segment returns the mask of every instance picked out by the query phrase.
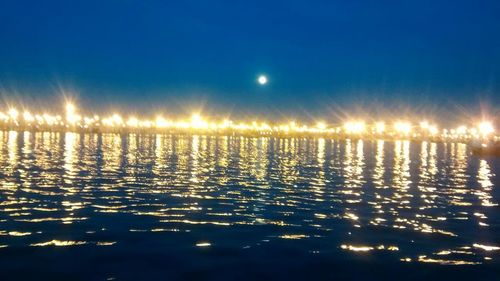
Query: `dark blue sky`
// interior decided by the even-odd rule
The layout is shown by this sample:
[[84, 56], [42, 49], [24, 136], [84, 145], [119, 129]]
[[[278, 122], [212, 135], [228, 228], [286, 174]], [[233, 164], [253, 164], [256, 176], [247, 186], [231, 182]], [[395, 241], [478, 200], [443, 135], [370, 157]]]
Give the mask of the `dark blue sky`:
[[[0, 83], [4, 99], [47, 100], [59, 98], [61, 89], [72, 92], [82, 104], [100, 106], [135, 106], [139, 108], [158, 107], [173, 108], [203, 104], [210, 109], [221, 108], [231, 111], [254, 110], [293, 113], [299, 110], [313, 113], [342, 107], [401, 106], [439, 110], [441, 105], [465, 108], [483, 103], [495, 108], [500, 104], [500, 1], [199, 1], [10, 1], [2, 0], [0, 4]], [[268, 73], [270, 84], [261, 88], [254, 82], [260, 73]]]

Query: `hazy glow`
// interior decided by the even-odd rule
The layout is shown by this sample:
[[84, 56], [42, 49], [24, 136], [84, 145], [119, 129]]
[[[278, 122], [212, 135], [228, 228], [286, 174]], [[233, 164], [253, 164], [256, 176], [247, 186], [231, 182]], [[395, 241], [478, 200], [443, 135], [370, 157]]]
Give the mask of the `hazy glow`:
[[320, 130], [324, 130], [328, 127], [327, 126], [324, 122], [318, 122], [316, 125], [316, 127]]
[[399, 121], [395, 123], [394, 126], [395, 131], [402, 134], [406, 134], [405, 135], [410, 133], [412, 129], [412, 125], [409, 122]]
[[74, 104], [73, 104], [69, 102], [66, 105], [66, 110], [67, 114], [73, 114], [75, 112], [75, 108]]
[[424, 121], [420, 122], [420, 127], [423, 129], [428, 129], [429, 127], [430, 126], [428, 121]]
[[478, 128], [479, 132], [483, 135], [488, 135], [494, 132], [495, 131], [493, 126], [491, 122], [481, 122], [478, 126]]
[[260, 75], [258, 78], [258, 82], [260, 85], [264, 85], [268, 83], [268, 79], [267, 76], [263, 75]]
[[18, 109], [12, 108], [10, 110], [9, 108], [8, 114], [13, 120], [17, 120], [17, 118], [19, 114], [20, 113], [16, 110]]
[[359, 134], [365, 131], [365, 123], [362, 121], [352, 121], [344, 124], [344, 128], [347, 133], [358, 134]]
[[385, 130], [385, 123], [383, 122], [377, 122], [375, 125], [375, 129], [378, 134], [379, 132], [379, 134], [384, 132]]
[[[498, 136], [492, 135], [495, 131], [492, 122], [485, 121], [469, 128], [464, 124], [451, 129], [443, 129], [441, 134], [437, 126], [427, 121], [420, 121], [416, 127], [409, 121], [399, 121], [393, 122], [393, 126], [387, 127], [385, 121], [379, 121], [372, 123], [366, 123], [362, 120], [347, 121], [342, 126], [323, 121], [318, 121], [313, 125], [301, 124], [296, 121], [289, 121], [283, 124], [258, 121], [242, 121], [236, 122], [227, 118], [220, 121], [214, 120], [203, 116], [199, 113], [193, 113], [189, 119], [166, 119], [160, 114], [154, 119], [132, 116], [122, 117], [118, 112], [102, 118], [98, 115], [93, 114], [88, 116], [78, 114], [79, 110], [74, 104], [67, 102], [65, 106], [65, 119], [58, 115], [53, 115], [46, 113], [35, 113], [25, 110], [19, 120], [19, 111], [12, 106], [5, 112], [0, 111], [0, 129], [8, 129], [17, 128], [21, 130], [29, 130], [33, 128], [44, 131], [64, 131], [91, 130], [101, 132], [126, 132], [140, 130], [144, 133], [147, 128], [151, 133], [162, 132], [220, 134], [238, 134], [262, 136], [286, 135], [293, 136], [320, 135], [324, 138], [327, 134], [330, 138], [343, 137], [369, 138], [428, 139], [446, 141], [458, 141], [462, 142], [472, 139], [487, 139], [491, 137], [498, 140]], [[263, 81], [267, 83], [267, 78], [262, 75]]]

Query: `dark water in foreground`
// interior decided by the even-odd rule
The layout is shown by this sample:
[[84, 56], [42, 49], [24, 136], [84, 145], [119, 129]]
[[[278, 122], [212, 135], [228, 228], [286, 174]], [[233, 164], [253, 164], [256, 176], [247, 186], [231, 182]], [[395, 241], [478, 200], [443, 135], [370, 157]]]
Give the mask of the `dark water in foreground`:
[[361, 279], [453, 279], [500, 280], [500, 258], [499, 159], [473, 157], [464, 144], [413, 143], [405, 141], [387, 142], [215, 137], [139, 136], [0, 132], [0, 279], [48, 279], [81, 280], [208, 279], [214, 280], [271, 279]]

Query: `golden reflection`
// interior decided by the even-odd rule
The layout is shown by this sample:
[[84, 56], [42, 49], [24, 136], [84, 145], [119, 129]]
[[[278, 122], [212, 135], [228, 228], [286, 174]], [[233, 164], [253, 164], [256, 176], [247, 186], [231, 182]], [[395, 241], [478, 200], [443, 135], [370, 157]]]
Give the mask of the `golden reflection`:
[[[277, 147], [274, 148], [275, 158], [278, 164], [279, 174], [280, 178], [280, 182], [287, 185], [292, 185], [296, 183], [297, 179], [298, 170], [297, 169], [298, 162], [300, 161], [297, 154], [298, 144], [298, 139], [284, 139], [282, 140], [276, 140]], [[317, 186], [313, 186], [314, 189]]]
[[255, 158], [254, 173], [256, 180], [263, 185], [267, 186], [267, 180], [266, 182], [267, 172], [267, 168], [269, 164], [268, 153], [269, 139], [264, 137], [256, 139], [256, 143], [254, 151], [254, 160]]
[[230, 163], [229, 164], [229, 159], [230, 155], [229, 154], [230, 138], [226, 136], [222, 136], [216, 140], [216, 148], [215, 148], [217, 152], [214, 157], [216, 157], [216, 163], [218, 174], [216, 178], [218, 184], [223, 186], [227, 183], [229, 179], [229, 175], [227, 173], [228, 168]]
[[420, 146], [420, 162], [419, 173], [420, 175], [418, 183], [418, 188], [420, 191], [420, 199], [423, 203], [423, 208], [431, 208], [434, 206], [436, 198], [437, 198], [436, 191], [437, 190], [434, 175], [436, 167], [436, 161], [435, 163], [436, 155], [435, 156], [436, 149], [435, 144], [427, 142], [422, 142]]
[[31, 244], [31, 246], [43, 247], [44, 246], [55, 246], [59, 247], [72, 246], [83, 245], [88, 243], [84, 241], [66, 241], [56, 240], [52, 240], [47, 242], [37, 243]]
[[[359, 189], [353, 194], [359, 197], [361, 194], [360, 186], [364, 183], [363, 171], [364, 167], [364, 162], [363, 141], [359, 140], [355, 141], [347, 140], [345, 147], [345, 152], [344, 171], [345, 175], [346, 187], [350, 188], [354, 188]], [[354, 141], [354, 146], [352, 145]]]
[[476, 262], [460, 260], [454, 260], [438, 259], [430, 258], [425, 255], [422, 255], [418, 257], [418, 261], [424, 263], [435, 263], [445, 265], [475, 265], [480, 264], [480, 262]]
[[17, 164], [18, 158], [19, 157], [18, 152], [18, 132], [14, 131], [10, 131], [8, 134], [8, 141], [7, 145], [8, 149], [8, 159], [10, 164], [8, 169], [12, 172], [14, 171]]
[[364, 171], [364, 144], [362, 140], [353, 141], [351, 140], [346, 140], [345, 147], [344, 165], [343, 176], [345, 187], [342, 192], [346, 198], [344, 199], [346, 204], [344, 218], [351, 220], [353, 223], [354, 227], [361, 227], [358, 220], [359, 217], [356, 213], [356, 206], [362, 202], [364, 192], [362, 188], [365, 181], [363, 173]]
[[[395, 196], [399, 198], [403, 197], [412, 196], [408, 194], [407, 195], [405, 190], [408, 189], [411, 182], [409, 169], [410, 161], [409, 149], [410, 143], [409, 141], [395, 141], [394, 159], [393, 182], [393, 187], [397, 190]], [[406, 201], [400, 201], [404, 204], [409, 203]]]
[[199, 156], [200, 137], [196, 135], [192, 137], [191, 142], [191, 176], [190, 181], [196, 184], [199, 183], [198, 172], [199, 174], [199, 164], [198, 160]]
[[76, 148], [78, 137], [76, 133], [65, 133], [65, 139], [64, 146], [65, 144], [64, 153], [64, 168], [66, 172], [65, 181], [68, 185], [71, 185], [76, 176], [76, 170], [75, 166], [76, 158]]
[[284, 239], [288, 239], [297, 240], [305, 238], [306, 238], [310, 237], [308, 235], [300, 234], [286, 234], [288, 235], [283, 235], [279, 236], [279, 238]]
[[384, 141], [379, 139], [376, 143], [375, 165], [374, 174], [373, 179], [374, 177], [374, 183], [377, 189], [378, 188], [385, 188], [385, 183], [384, 176], [385, 172], [384, 157]]
[[492, 174], [491, 169], [488, 163], [485, 159], [480, 159], [478, 172], [477, 175], [477, 180], [481, 187], [481, 189], [476, 191], [475, 193], [481, 201], [481, 205], [489, 207], [494, 206], [498, 206], [498, 203], [492, 202], [492, 197], [491, 192], [493, 187], [494, 187], [493, 183], [491, 179], [493, 175]]
[[363, 246], [345, 245], [341, 245], [342, 250], [343, 249], [352, 251], [357, 252], [366, 252], [374, 250], [374, 248], [369, 246]]
[[122, 159], [122, 152], [123, 150], [121, 136], [114, 134], [105, 134], [101, 136], [102, 142], [101, 146], [103, 163], [101, 168], [105, 175], [110, 176], [118, 172], [120, 168]]
[[475, 243], [474, 245], [473, 243], [473, 247], [481, 249], [487, 251], [500, 251], [500, 247], [496, 246], [492, 246], [479, 244]]
[[313, 190], [318, 196], [324, 193], [324, 187], [326, 186], [325, 173], [325, 155], [326, 143], [325, 139], [321, 138], [317, 140], [317, 162], [318, 170], [317, 175], [314, 179], [315, 183], [314, 182]]
[[[294, 243], [303, 247], [313, 244], [328, 247], [335, 240], [344, 254], [370, 254], [386, 250], [395, 260], [444, 264], [476, 264], [499, 258], [500, 247], [488, 239], [496, 222], [488, 207], [496, 206], [497, 198], [494, 192], [496, 167], [489, 160], [470, 156], [465, 144], [442, 145], [432, 142], [344, 140], [332, 141], [326, 138], [286, 138], [260, 137], [117, 133], [113, 134], [0, 132], [0, 163], [3, 168], [0, 180], [0, 234], [3, 246], [28, 245], [42, 247], [83, 245], [87, 247], [106, 246], [120, 247], [123, 243], [120, 231], [114, 222], [119, 221], [128, 234], [147, 239], [152, 235], [179, 235], [190, 232], [197, 240], [190, 242], [197, 247], [209, 247], [213, 245], [203, 233], [223, 231], [238, 248], [250, 246], [256, 247], [266, 243]], [[107, 241], [95, 239], [109, 234], [117, 236]], [[211, 125], [198, 118], [199, 126]], [[469, 235], [481, 231], [480, 239]], [[426, 247], [415, 246], [425, 243]]]
[[454, 143], [450, 145], [450, 155], [452, 162], [452, 173], [450, 173], [449, 177], [452, 182], [453, 188], [450, 190], [452, 195], [452, 204], [457, 205], [467, 205], [464, 195], [468, 193], [469, 189], [467, 185], [467, 178], [462, 175], [466, 174], [467, 164], [466, 145], [461, 143]]

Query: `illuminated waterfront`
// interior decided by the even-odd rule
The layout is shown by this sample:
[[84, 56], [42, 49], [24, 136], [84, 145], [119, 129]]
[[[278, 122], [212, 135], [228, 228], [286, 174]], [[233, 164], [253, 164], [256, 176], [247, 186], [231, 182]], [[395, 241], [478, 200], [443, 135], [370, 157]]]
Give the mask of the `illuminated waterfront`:
[[71, 102], [66, 102], [64, 114], [33, 113], [27, 109], [21, 113], [17, 108], [11, 106], [4, 112], [0, 111], [0, 129], [7, 130], [28, 131], [115, 133], [150, 133], [229, 136], [266, 137], [319, 137], [331, 139], [410, 140], [442, 141], [447, 142], [480, 142], [498, 140], [493, 123], [488, 120], [479, 119], [450, 128], [441, 128], [436, 124], [425, 119], [418, 122], [412, 122], [405, 119], [409, 118], [397, 118], [388, 122], [382, 120], [369, 122], [355, 118], [349, 118], [341, 124], [328, 123], [321, 119], [312, 124], [301, 124], [295, 121], [290, 121], [283, 123], [260, 121], [234, 121], [228, 118], [221, 120], [214, 120], [204, 117], [199, 113], [194, 113], [188, 118], [165, 118], [161, 113], [152, 119], [138, 117], [133, 115], [124, 117], [117, 113], [107, 114], [105, 118], [95, 114], [86, 116], [79, 113], [77, 107]]
[[500, 224], [498, 180], [499, 158], [480, 158], [472, 155], [466, 144], [401, 141], [331, 140], [320, 138], [291, 138], [207, 136], [184, 136], [164, 134], [96, 134], [2, 131], [0, 135], [0, 162], [2, 166], [0, 216], [0, 269], [9, 277], [30, 275], [49, 276], [55, 272], [72, 279], [76, 273], [83, 279], [169, 277], [256, 278], [260, 276], [277, 277], [337, 276], [337, 274], [369, 278], [374, 267], [386, 271], [382, 275], [395, 277], [402, 272], [418, 277], [430, 270], [442, 270], [457, 277], [466, 270], [482, 269], [482, 277], [493, 276], [498, 269], [500, 256]]

